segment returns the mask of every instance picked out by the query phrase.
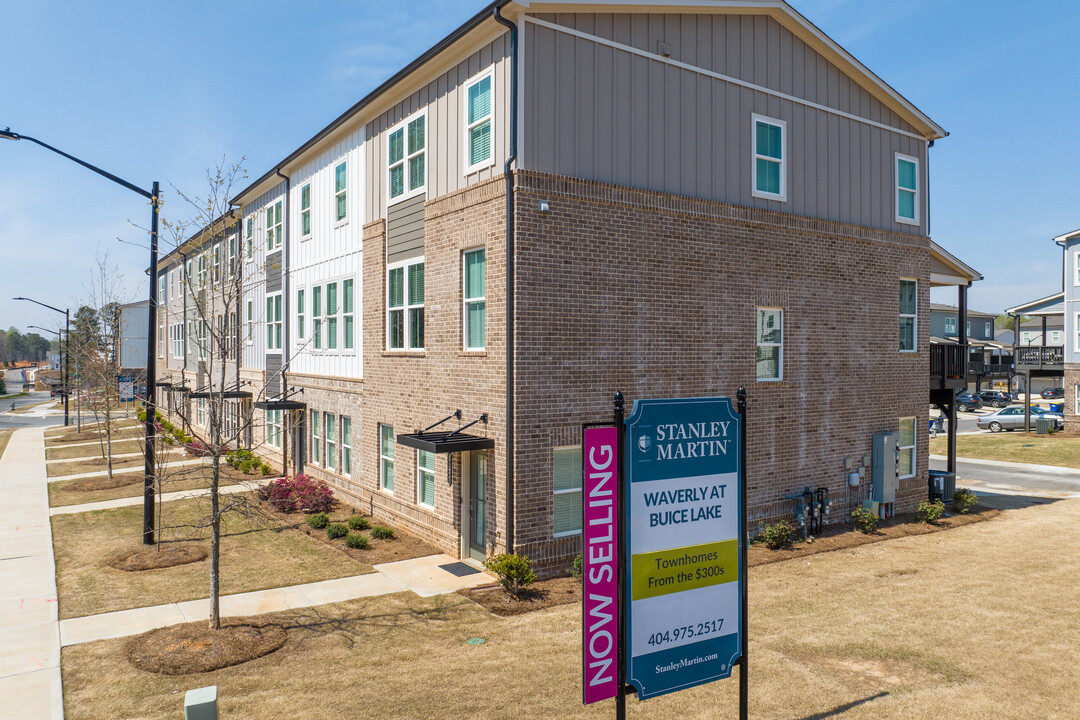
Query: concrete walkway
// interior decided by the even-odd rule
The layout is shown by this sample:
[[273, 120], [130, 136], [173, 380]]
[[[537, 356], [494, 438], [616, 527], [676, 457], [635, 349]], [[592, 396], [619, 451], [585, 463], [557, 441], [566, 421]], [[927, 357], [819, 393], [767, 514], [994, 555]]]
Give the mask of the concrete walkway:
[[0, 461], [0, 486], [5, 500], [0, 507], [0, 699], [0, 716], [14, 718], [64, 718], [60, 666], [60, 636], [57, 612], [57, 597], [44, 454], [44, 436], [42, 428], [24, 428], [14, 433]]
[[[374, 573], [325, 581], [225, 596], [220, 598], [220, 610], [222, 617], [248, 616], [341, 602], [358, 598], [382, 595], [410, 590], [423, 597], [451, 593], [461, 589], [490, 583], [494, 578], [482, 572], [458, 578], [437, 566], [458, 562], [447, 555], [434, 555], [426, 557], [378, 565]], [[209, 618], [209, 598], [62, 620], [60, 624], [60, 644], [66, 646], [139, 634], [150, 630]], [[468, 561], [475, 568], [477, 563]]]
[[[50, 516], [70, 514], [122, 507], [142, 505], [143, 501], [143, 495], [120, 498], [96, 502], [50, 508]], [[162, 494], [160, 500], [164, 502], [208, 496], [210, 492], [209, 488], [170, 492]], [[219, 488], [219, 494], [231, 494], [255, 490], [260, 484], [252, 482], [239, 483], [241, 484], [223, 486]]]
[[[975, 458], [957, 457], [958, 461], [979, 465], [1002, 468], [1009, 468], [1046, 474], [1071, 476], [1080, 473], [1080, 469], [1066, 467], [1024, 463], [1019, 463]], [[947, 456], [933, 454], [928, 456], [930, 460], [947, 461]]]

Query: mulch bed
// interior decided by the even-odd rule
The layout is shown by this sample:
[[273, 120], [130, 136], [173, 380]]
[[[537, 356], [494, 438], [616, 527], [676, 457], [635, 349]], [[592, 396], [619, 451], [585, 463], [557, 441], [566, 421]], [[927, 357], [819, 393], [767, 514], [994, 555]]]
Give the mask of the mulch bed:
[[244, 663], [272, 653], [281, 648], [287, 640], [287, 630], [266, 618], [233, 618], [221, 621], [221, 629], [212, 631], [206, 621], [161, 628], [132, 638], [126, 642], [126, 655], [132, 665], [143, 671], [166, 675], [185, 675], [208, 672]]
[[[943, 517], [931, 525], [918, 521], [914, 513], [904, 513], [882, 522], [873, 534], [862, 534], [849, 525], [825, 526], [823, 534], [808, 541], [800, 541], [785, 549], [771, 550], [760, 544], [751, 544], [748, 550], [748, 562], [751, 567], [827, 552], [851, 548], [891, 539], [937, 532], [992, 519], [999, 515], [1001, 511], [976, 504], [967, 514]], [[513, 599], [498, 584], [458, 590], [459, 594], [472, 600], [494, 614], [502, 616], [519, 615], [559, 605], [581, 602], [581, 581], [568, 577], [557, 577], [536, 582], [521, 591], [519, 599]]]
[[394, 530], [394, 538], [383, 540], [372, 537], [369, 530], [352, 531], [368, 536], [369, 542], [365, 549], [351, 549], [345, 546], [344, 539], [330, 540], [325, 529], [317, 530], [306, 523], [308, 515], [304, 513], [283, 513], [274, 509], [267, 503], [261, 503], [264, 509], [283, 523], [341, 551], [357, 561], [373, 565], [399, 561], [439, 554], [440, 550], [386, 522], [355, 511], [335, 500], [335, 508], [328, 514], [332, 523], [346, 523], [349, 517], [360, 515], [366, 517], [373, 526], [378, 525], [390, 527]]
[[169, 543], [160, 548], [154, 547], [143, 547], [119, 552], [110, 557], [106, 562], [109, 566], [122, 571], [133, 572], [171, 567], [202, 561], [208, 557], [209, 552], [206, 546], [188, 543]]

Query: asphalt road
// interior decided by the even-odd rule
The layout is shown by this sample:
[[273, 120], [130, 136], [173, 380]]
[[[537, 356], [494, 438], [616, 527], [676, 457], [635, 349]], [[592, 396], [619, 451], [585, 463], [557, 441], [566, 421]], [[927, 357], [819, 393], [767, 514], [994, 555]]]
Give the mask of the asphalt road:
[[[957, 484], [969, 487], [978, 494], [999, 492], [1012, 493], [1028, 493], [1062, 495], [1074, 494], [1080, 498], [1080, 471], [1064, 468], [1042, 471], [1036, 471], [1002, 466], [968, 462], [957, 459]], [[930, 458], [930, 469], [946, 470], [946, 461]]]
[[12, 398], [0, 401], [0, 429], [7, 429], [56, 425], [63, 425], [63, 415], [43, 417], [18, 413], [10, 413], [14, 402], [16, 409], [31, 405], [33, 405], [53, 399], [48, 391], [38, 391], [25, 396]]

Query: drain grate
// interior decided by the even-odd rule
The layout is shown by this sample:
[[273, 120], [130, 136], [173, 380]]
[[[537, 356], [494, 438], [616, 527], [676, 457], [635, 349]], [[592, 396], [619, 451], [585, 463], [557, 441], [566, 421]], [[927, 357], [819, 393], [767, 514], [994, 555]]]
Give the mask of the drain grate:
[[456, 562], [438, 566], [439, 568], [444, 570], [457, 577], [462, 577], [474, 574], [479, 574], [480, 571], [464, 562]]

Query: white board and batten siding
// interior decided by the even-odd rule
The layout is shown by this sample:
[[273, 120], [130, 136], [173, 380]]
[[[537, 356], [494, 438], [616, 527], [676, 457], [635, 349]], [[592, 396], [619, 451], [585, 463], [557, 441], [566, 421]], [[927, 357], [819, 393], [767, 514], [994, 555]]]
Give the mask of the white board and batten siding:
[[[286, 184], [282, 181], [243, 207], [244, 217], [242, 225], [243, 270], [244, 274], [244, 301], [242, 305], [242, 322], [246, 325], [243, 334], [243, 351], [242, 368], [266, 371], [266, 321], [265, 301], [267, 293], [279, 289], [281, 284], [280, 271], [275, 278], [273, 273], [267, 273], [266, 229], [266, 208], [284, 197]], [[249, 216], [253, 221], [253, 259], [248, 261], [246, 253], [246, 229]], [[249, 340], [247, 329], [247, 303], [250, 299], [253, 304], [252, 326]], [[270, 254], [269, 258], [272, 262], [276, 256], [279, 262], [283, 262], [283, 250]]]
[[[927, 235], [927, 141], [908, 123], [776, 21], [764, 16], [712, 14], [580, 14], [535, 14], [536, 23], [524, 19], [524, 116], [528, 119], [522, 139], [522, 153], [530, 169], [903, 232]], [[787, 202], [752, 196], [752, 114], [786, 122]], [[895, 221], [895, 152], [919, 159], [919, 225]], [[766, 92], [714, 77], [721, 74], [773, 92]], [[570, 34], [541, 23], [557, 24], [580, 34]], [[803, 102], [782, 98], [773, 93], [792, 96]], [[660, 56], [662, 42], [668, 61]]]
[[[388, 131], [416, 112], [427, 109], [427, 177], [426, 198], [433, 199], [454, 192], [469, 185], [503, 175], [503, 163], [509, 152], [509, 135], [508, 131], [510, 74], [509, 41], [508, 33], [504, 33], [464, 60], [405, 98], [367, 124], [366, 129], [367, 139], [366, 216], [371, 220], [386, 218], [388, 192], [387, 143]], [[465, 107], [467, 100], [465, 86], [488, 69], [493, 70], [492, 97], [492, 138], [494, 163], [467, 174]]]
[[[291, 350], [290, 371], [307, 375], [359, 379], [363, 377], [362, 362], [362, 262], [363, 227], [366, 222], [365, 203], [365, 155], [364, 128], [357, 128], [291, 173], [289, 225], [290, 229], [290, 310], [288, 319]], [[315, 350], [312, 342], [311, 287], [337, 281], [338, 285], [338, 348], [334, 350]], [[346, 279], [353, 279], [354, 349], [344, 350], [344, 324], [341, 313], [344, 299], [341, 282]], [[336, 168], [342, 162], [346, 162], [346, 219], [338, 222], [336, 208]], [[302, 188], [310, 183], [311, 231], [306, 237], [302, 232]], [[298, 337], [297, 291], [302, 289], [305, 297], [305, 338]]]

